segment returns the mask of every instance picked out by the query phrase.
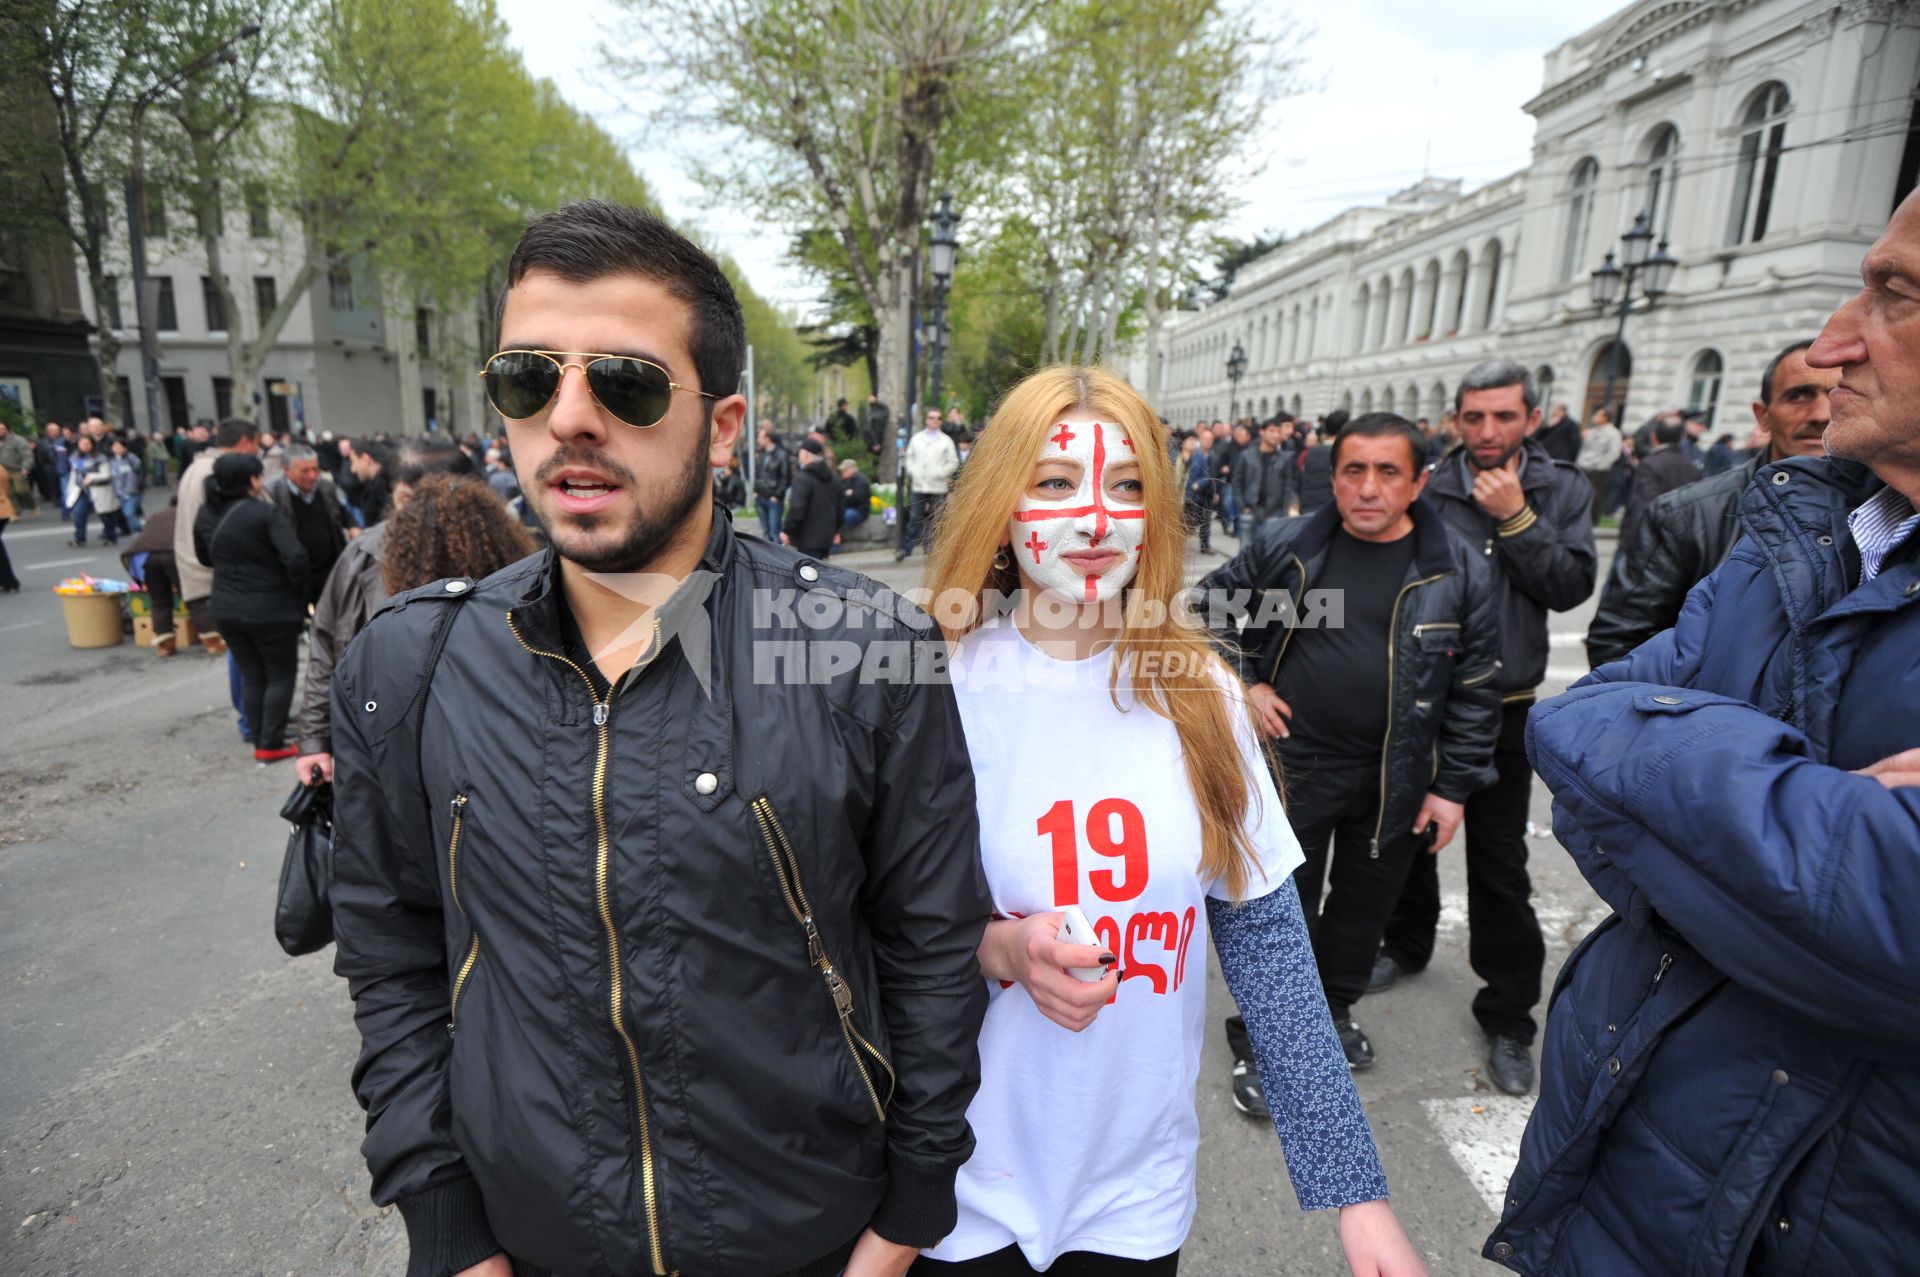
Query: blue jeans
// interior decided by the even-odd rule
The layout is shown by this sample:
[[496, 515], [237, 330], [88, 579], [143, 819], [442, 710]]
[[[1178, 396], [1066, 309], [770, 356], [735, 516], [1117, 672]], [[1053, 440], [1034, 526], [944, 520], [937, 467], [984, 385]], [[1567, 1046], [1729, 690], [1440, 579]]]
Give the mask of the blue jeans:
[[784, 511], [784, 503], [781, 499], [756, 496], [755, 501], [756, 511], [766, 540], [778, 545]]
[[1225, 486], [1219, 508], [1225, 532], [1229, 535], [1238, 536], [1238, 530], [1240, 510], [1236, 494], [1231, 486]]
[[902, 558], [910, 555], [922, 538], [930, 532], [930, 525], [945, 499], [946, 493], [913, 493], [910, 498], [908, 509], [909, 522], [902, 545], [897, 555]]
[[77, 500], [66, 511], [71, 517], [74, 529], [74, 540], [81, 545], [86, 544], [88, 532], [87, 523], [93, 512], [93, 505], [89, 494], [83, 488]]
[[237, 715], [239, 732], [243, 742], [251, 742], [252, 737], [250, 725], [247, 719], [244, 706], [244, 680], [239, 663], [229, 649], [228, 656], [228, 668], [231, 703]]

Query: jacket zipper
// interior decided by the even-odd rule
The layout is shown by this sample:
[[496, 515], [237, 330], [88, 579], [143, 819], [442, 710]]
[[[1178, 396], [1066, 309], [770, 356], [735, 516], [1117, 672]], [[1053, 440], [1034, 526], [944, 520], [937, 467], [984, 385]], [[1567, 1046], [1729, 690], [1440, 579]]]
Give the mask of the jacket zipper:
[[[467, 792], [458, 792], [450, 802], [452, 824], [448, 850], [450, 892], [457, 909], [464, 920], [469, 918], [458, 896], [458, 878], [457, 861], [464, 825], [464, 813], [469, 801]], [[468, 919], [471, 935], [468, 951], [453, 983], [450, 1002], [450, 1016], [447, 1029], [450, 1036], [456, 1032], [458, 1003], [479, 955], [481, 942], [477, 931]]]
[[1278, 671], [1294, 631], [1297, 626], [1299, 608], [1303, 606], [1307, 580], [1304, 564], [1297, 554], [1290, 551], [1289, 555], [1298, 573], [1300, 585], [1300, 595], [1294, 599], [1295, 614], [1293, 618], [1294, 624], [1290, 624], [1285, 627], [1281, 645], [1271, 665], [1267, 682], [1277, 689], [1278, 681]]
[[[1393, 722], [1393, 696], [1395, 661], [1395, 644], [1398, 609], [1405, 596], [1414, 588], [1443, 579], [1444, 572], [1405, 584], [1397, 595], [1390, 613], [1387, 658], [1389, 718], [1381, 749], [1379, 805], [1375, 831], [1370, 844], [1370, 859], [1378, 860], [1387, 800], [1388, 764]], [[1416, 636], [1424, 628], [1442, 628], [1437, 624], [1430, 626], [1416, 626], [1414, 632]]]
[[[853, 1026], [853, 996], [849, 985], [836, 969], [826, 952], [803, 886], [796, 857], [769, 800], [763, 795], [752, 803], [785, 903], [805, 934], [810, 962], [819, 969], [832, 999], [846, 1045], [879, 1119], [885, 1121], [897, 1080], [892, 1067], [880, 1051]], [[862, 1050], [888, 1075], [887, 1098], [881, 1099]]]
[[[642, 1190], [652, 1271], [659, 1277], [669, 1277], [665, 1263], [658, 1213], [658, 1192], [644, 1082], [636, 1046], [624, 1022], [624, 985], [618, 933], [611, 913], [609, 883], [610, 840], [605, 809], [605, 789], [609, 758], [611, 699], [602, 701], [590, 676], [578, 663], [561, 653], [533, 648], [524, 638], [510, 609], [506, 619], [516, 639], [527, 652], [567, 665], [581, 678], [594, 704], [593, 722], [597, 733], [596, 759], [592, 785], [592, 799], [596, 830], [595, 897], [607, 945], [610, 978], [609, 1017], [628, 1061], [640, 1127]], [[658, 621], [656, 616], [656, 640], [649, 653], [658, 654]]]

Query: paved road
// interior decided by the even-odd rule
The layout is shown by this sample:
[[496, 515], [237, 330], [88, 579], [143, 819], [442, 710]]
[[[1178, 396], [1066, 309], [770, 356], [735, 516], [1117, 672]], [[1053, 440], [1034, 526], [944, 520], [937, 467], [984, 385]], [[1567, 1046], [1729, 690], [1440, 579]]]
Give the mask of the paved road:
[[[269, 925], [284, 831], [275, 814], [292, 776], [284, 769], [257, 769], [234, 729], [223, 663], [189, 652], [163, 662], [132, 645], [95, 652], [69, 649], [50, 585], [74, 571], [118, 572], [111, 551], [70, 549], [51, 518], [14, 522], [5, 539], [26, 591], [0, 600], [0, 1196], [15, 1212], [0, 1222], [0, 1274], [115, 1277], [191, 1271], [197, 1274], [400, 1275], [406, 1247], [398, 1216], [370, 1205], [357, 1148], [362, 1120], [346, 1084], [357, 1041], [329, 953], [289, 960], [274, 946]], [[1480, 1081], [1457, 846], [1441, 863], [1448, 906], [1434, 968], [1359, 1009], [1381, 1060], [1360, 1082], [1401, 1214], [1436, 1275], [1496, 1271], [1477, 1260], [1528, 1106], [1493, 1094]], [[1241, 1117], [1227, 1099], [1225, 1046], [1210, 1032], [1198, 1101], [1203, 1129], [1199, 1213], [1182, 1270], [1205, 1277], [1343, 1273], [1332, 1217], [1298, 1212], [1271, 1129]], [[1537, 903], [1547, 924], [1550, 974], [1602, 911], [1555, 843], [1535, 843]], [[1579, 673], [1585, 610], [1559, 619], [1551, 692]], [[885, 554], [860, 554], [857, 565], [897, 587], [916, 583], [918, 563], [897, 570]], [[1215, 1023], [1230, 1005], [1214, 969], [1208, 989]], [[1549, 805], [1539, 789], [1533, 814], [1544, 829]]]

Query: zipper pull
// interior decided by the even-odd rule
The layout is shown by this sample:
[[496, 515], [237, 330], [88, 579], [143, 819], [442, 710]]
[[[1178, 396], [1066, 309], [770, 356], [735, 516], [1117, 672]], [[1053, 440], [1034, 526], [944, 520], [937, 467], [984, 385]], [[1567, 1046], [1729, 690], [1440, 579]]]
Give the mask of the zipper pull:
[[1372, 860], [1378, 860], [1379, 856], [1379, 839], [1376, 837], [1370, 840], [1370, 854], [1369, 858]]
[[456, 1026], [451, 1020], [446, 1024], [446, 1031], [450, 1039], [456, 1035]]
[[596, 702], [594, 709], [593, 720], [595, 727], [601, 727], [607, 723], [609, 715], [609, 706], [604, 702]]
[[830, 973], [831, 967], [824, 952], [824, 946], [811, 915], [807, 915], [800, 920], [807, 940], [809, 959], [813, 964]]
[[464, 808], [468, 803], [469, 799], [466, 793], [462, 792], [456, 794], [450, 802], [450, 816], [454, 819], [459, 819], [463, 812]]
[[1650, 991], [1656, 991], [1657, 987], [1672, 964], [1673, 958], [1671, 954], [1663, 953], [1658, 966]]
[[844, 1019], [852, 1013], [853, 1002], [850, 987], [829, 964], [823, 970], [823, 975], [839, 1015]]

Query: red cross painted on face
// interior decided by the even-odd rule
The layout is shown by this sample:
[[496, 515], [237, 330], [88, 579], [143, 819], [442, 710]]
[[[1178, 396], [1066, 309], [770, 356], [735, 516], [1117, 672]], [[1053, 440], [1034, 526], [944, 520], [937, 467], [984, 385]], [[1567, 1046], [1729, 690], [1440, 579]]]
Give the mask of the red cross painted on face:
[[[1091, 505], [1063, 508], [1050, 506], [1015, 512], [1015, 521], [1032, 522], [1095, 516], [1095, 525], [1091, 535], [1091, 544], [1097, 545], [1107, 537], [1112, 520], [1144, 520], [1145, 509], [1119, 510], [1110, 509], [1106, 503], [1104, 488], [1107, 460], [1104, 432], [1096, 422], [1093, 433], [1093, 458], [1091, 492]], [[1060, 431], [1068, 433], [1064, 421]]]
[[1055, 442], [1062, 452], [1066, 451], [1069, 442], [1077, 437], [1069, 428], [1066, 422], [1061, 422], [1057, 433], [1049, 437], [1051, 442]]
[[1030, 538], [1022, 545], [1031, 551], [1035, 564], [1039, 564], [1041, 551], [1047, 549], [1049, 544], [1041, 540], [1037, 528], [1030, 533]]

